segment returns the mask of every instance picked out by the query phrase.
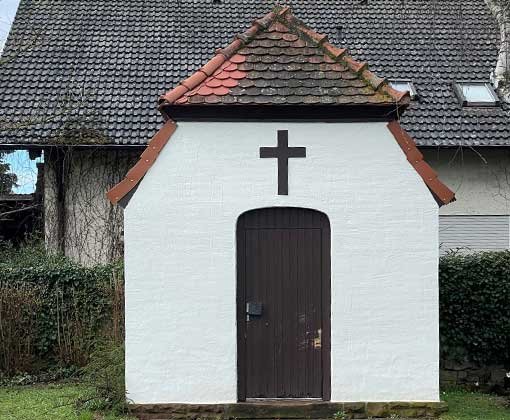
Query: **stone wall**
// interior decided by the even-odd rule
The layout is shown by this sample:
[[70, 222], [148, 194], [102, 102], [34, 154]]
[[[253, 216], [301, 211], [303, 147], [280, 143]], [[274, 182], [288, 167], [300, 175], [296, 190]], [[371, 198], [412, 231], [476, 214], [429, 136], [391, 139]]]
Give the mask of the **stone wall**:
[[465, 386], [472, 389], [478, 389], [492, 391], [501, 390], [510, 386], [508, 375], [510, 369], [505, 369], [504, 365], [493, 365], [481, 366], [471, 362], [457, 362], [446, 360], [442, 360], [440, 366], [440, 382], [442, 388], [448, 388], [454, 386]]

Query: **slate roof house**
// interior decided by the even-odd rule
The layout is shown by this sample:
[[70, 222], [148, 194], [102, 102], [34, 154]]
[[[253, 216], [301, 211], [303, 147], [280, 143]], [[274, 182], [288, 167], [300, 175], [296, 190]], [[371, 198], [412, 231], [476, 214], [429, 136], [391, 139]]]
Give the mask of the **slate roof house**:
[[[141, 2], [134, 0], [45, 2], [22, 0], [3, 54], [0, 72], [0, 144], [6, 148], [27, 148], [34, 155], [44, 150], [45, 172], [45, 232], [48, 246], [86, 263], [117, 258], [122, 252], [122, 211], [107, 202], [103, 193], [121, 180], [164, 121], [153, 109], [159, 97], [205, 63], [214, 49], [227, 44], [232, 34], [241, 32], [255, 16], [261, 16], [275, 4], [269, 1], [233, 0], [181, 1], [159, 0]], [[440, 239], [443, 248], [501, 249], [509, 247], [510, 191], [508, 168], [510, 160], [510, 109], [491, 88], [491, 75], [497, 64], [501, 36], [496, 20], [483, 0], [407, 1], [395, 0], [290, 2], [295, 14], [319, 32], [327, 35], [331, 43], [347, 48], [354, 59], [369, 62], [371, 70], [393, 82], [395, 89], [413, 89], [414, 98], [401, 120], [402, 126], [413, 136], [425, 157], [456, 194], [457, 202], [440, 209]], [[292, 100], [307, 102], [318, 100], [312, 92], [303, 90], [303, 96]]]

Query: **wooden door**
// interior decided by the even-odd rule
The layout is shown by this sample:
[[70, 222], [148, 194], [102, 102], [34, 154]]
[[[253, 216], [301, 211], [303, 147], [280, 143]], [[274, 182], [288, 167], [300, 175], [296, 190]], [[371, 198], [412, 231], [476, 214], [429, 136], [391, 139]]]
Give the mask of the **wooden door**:
[[329, 399], [330, 367], [329, 341], [330, 331], [330, 235], [328, 218], [323, 214], [312, 210], [293, 208], [265, 208], [244, 213], [239, 219], [237, 228], [238, 252], [238, 363], [239, 399], [254, 398], [314, 398]]

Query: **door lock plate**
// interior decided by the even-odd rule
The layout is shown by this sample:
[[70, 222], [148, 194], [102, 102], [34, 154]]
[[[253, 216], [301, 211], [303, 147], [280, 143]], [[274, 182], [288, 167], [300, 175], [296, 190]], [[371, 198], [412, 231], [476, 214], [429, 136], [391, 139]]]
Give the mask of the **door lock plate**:
[[262, 303], [254, 302], [247, 302], [246, 307], [246, 311], [247, 315], [254, 316], [261, 316], [262, 314], [262, 310], [263, 306]]

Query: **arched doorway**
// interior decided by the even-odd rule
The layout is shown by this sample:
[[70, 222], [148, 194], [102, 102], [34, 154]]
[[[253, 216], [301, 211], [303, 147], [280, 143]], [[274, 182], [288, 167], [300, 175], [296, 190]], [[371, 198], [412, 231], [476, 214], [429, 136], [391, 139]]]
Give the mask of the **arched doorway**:
[[330, 225], [327, 215], [314, 210], [299, 208], [275, 207], [248, 211], [240, 216], [237, 223], [237, 321], [238, 353], [238, 397], [240, 401], [252, 398], [312, 398], [330, 400], [330, 392]]

